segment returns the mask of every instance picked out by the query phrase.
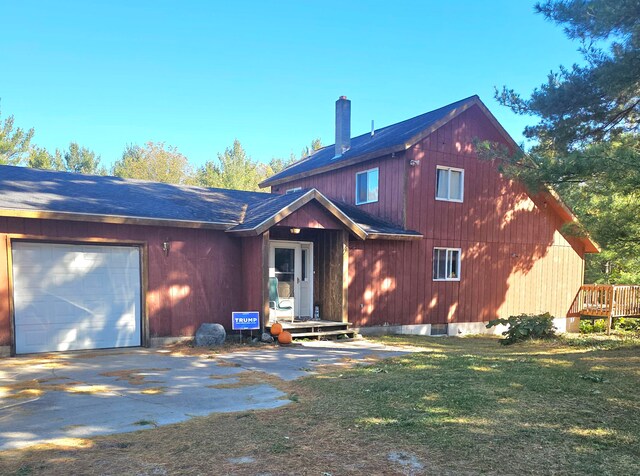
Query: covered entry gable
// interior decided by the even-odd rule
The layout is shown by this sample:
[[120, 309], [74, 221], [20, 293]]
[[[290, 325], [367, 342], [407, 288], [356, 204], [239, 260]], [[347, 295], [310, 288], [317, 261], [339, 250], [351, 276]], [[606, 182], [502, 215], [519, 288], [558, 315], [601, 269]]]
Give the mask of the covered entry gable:
[[[287, 218], [289, 222], [300, 220], [305, 221], [313, 228], [325, 228], [325, 224], [334, 230], [337, 223], [341, 224], [341, 228], [346, 228], [351, 234], [360, 239], [365, 239], [368, 234], [354, 221], [317, 190], [312, 189], [305, 191], [301, 191], [283, 195], [273, 195], [271, 199], [267, 199], [253, 207], [247, 209], [241, 224], [230, 228], [225, 232], [240, 236], [256, 236], [262, 234], [272, 227], [277, 225]], [[305, 209], [300, 213], [295, 213], [304, 207]], [[315, 202], [308, 206], [309, 202]], [[293, 217], [289, 218], [294, 213]]]

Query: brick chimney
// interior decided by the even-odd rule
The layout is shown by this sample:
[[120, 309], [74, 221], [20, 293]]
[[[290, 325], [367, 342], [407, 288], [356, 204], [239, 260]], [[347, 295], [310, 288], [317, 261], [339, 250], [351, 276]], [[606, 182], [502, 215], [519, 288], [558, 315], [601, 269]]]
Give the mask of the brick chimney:
[[345, 96], [341, 96], [336, 102], [335, 138], [335, 155], [336, 157], [341, 155], [350, 148], [350, 121], [351, 101]]

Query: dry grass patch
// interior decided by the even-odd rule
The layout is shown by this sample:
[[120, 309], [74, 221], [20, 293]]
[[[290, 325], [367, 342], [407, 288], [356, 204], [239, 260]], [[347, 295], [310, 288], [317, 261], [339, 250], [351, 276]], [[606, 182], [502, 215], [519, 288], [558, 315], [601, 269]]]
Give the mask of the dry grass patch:
[[245, 371], [234, 374], [228, 375], [211, 375], [210, 379], [218, 379], [233, 380], [233, 382], [223, 382], [217, 384], [207, 385], [208, 388], [223, 389], [239, 388], [243, 387], [261, 385], [271, 385], [282, 390], [283, 383], [284, 381], [278, 377], [271, 374], [251, 371]]
[[259, 352], [263, 351], [267, 348], [272, 348], [277, 347], [273, 344], [260, 343], [256, 344], [243, 343], [228, 341], [220, 346], [212, 347], [198, 347], [193, 344], [193, 340], [188, 342], [181, 342], [164, 346], [162, 351], [168, 352], [170, 354], [176, 356], [200, 356], [206, 358], [214, 358], [218, 355], [239, 352], [254, 351]]
[[22, 381], [10, 384], [5, 384], [0, 387], [0, 398], [7, 399], [17, 399], [32, 398], [40, 396], [43, 393], [40, 387], [40, 383], [34, 379], [35, 380]]
[[162, 382], [151, 380], [145, 380], [151, 374], [156, 374], [159, 372], [165, 372], [171, 370], [168, 368], [150, 368], [148, 369], [126, 369], [122, 370], [105, 372], [100, 374], [102, 376], [111, 377], [115, 377], [117, 381], [125, 381], [131, 385], [142, 385], [146, 383], [160, 383]]
[[225, 360], [219, 359], [215, 362], [217, 366], [222, 367], [238, 368], [241, 367], [241, 364]]
[[55, 378], [36, 379], [28, 380], [0, 386], [0, 398], [7, 399], [24, 399], [40, 397], [46, 393], [54, 391], [81, 394], [89, 394], [108, 393], [112, 391], [109, 387], [102, 385], [92, 385], [70, 380], [64, 377], [53, 377]]
[[165, 387], [152, 387], [141, 390], [139, 393], [147, 395], [155, 395], [162, 394], [166, 393], [167, 388]]

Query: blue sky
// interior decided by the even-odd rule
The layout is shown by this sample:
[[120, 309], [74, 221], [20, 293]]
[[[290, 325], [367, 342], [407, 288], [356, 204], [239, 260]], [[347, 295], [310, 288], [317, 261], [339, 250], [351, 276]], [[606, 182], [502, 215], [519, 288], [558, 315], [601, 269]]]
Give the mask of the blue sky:
[[493, 101], [493, 88], [504, 84], [526, 93], [544, 81], [549, 70], [579, 61], [578, 45], [567, 40], [561, 29], [533, 13], [532, 0], [476, 1], [254, 1], [62, 1], [0, 0], [0, 98], [3, 117], [13, 114], [19, 127], [36, 127], [35, 143], [49, 149], [64, 148], [73, 140], [98, 152], [107, 166], [120, 156], [126, 144], [160, 140], [177, 147], [196, 165], [212, 159], [238, 138], [252, 157], [264, 161], [297, 153], [316, 136], [326, 144], [334, 143], [334, 101], [342, 94], [352, 99], [352, 135], [368, 132], [372, 118], [380, 128], [477, 93], [518, 142], [523, 128], [534, 119], [518, 117]]

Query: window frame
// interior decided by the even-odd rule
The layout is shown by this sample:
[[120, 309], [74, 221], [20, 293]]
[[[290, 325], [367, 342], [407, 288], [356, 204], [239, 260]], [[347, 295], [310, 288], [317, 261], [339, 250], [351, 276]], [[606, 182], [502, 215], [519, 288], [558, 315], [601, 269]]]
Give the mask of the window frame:
[[285, 192], [285, 194], [295, 193], [295, 192], [303, 190], [302, 189], [302, 187], [293, 187], [295, 188], [287, 189]]
[[[375, 167], [370, 169], [369, 169], [358, 172], [356, 172], [355, 177], [355, 204], [360, 205], [372, 203], [375, 203], [379, 201], [380, 188], [379, 186], [380, 182], [380, 178], [379, 167]], [[377, 176], [378, 184], [378, 189], [375, 201], [374, 200], [358, 201], [358, 176], [365, 174], [367, 175], [367, 198], [368, 196], [368, 174], [372, 172], [376, 172]]]
[[[462, 256], [462, 252], [461, 248], [441, 247], [433, 247], [432, 262], [432, 281], [443, 282], [451, 281], [454, 282], [459, 282], [462, 273], [461, 268]], [[439, 278], [433, 277], [434, 273], [433, 273], [436, 262], [435, 255], [436, 250], [445, 250], [445, 278]], [[449, 253], [457, 250], [457, 267], [458, 271], [457, 276], [458, 277], [452, 278], [447, 277], [447, 268], [450, 262], [449, 257]]]
[[[438, 165], [436, 165], [435, 199], [439, 201], [446, 201], [460, 203], [464, 202], [464, 169], [453, 167]], [[460, 172], [461, 176], [460, 198], [451, 198], [450, 194], [451, 190], [451, 171]], [[448, 184], [447, 189], [448, 198], [438, 197], [438, 176], [439, 170], [443, 170], [448, 172], [447, 175]]]

